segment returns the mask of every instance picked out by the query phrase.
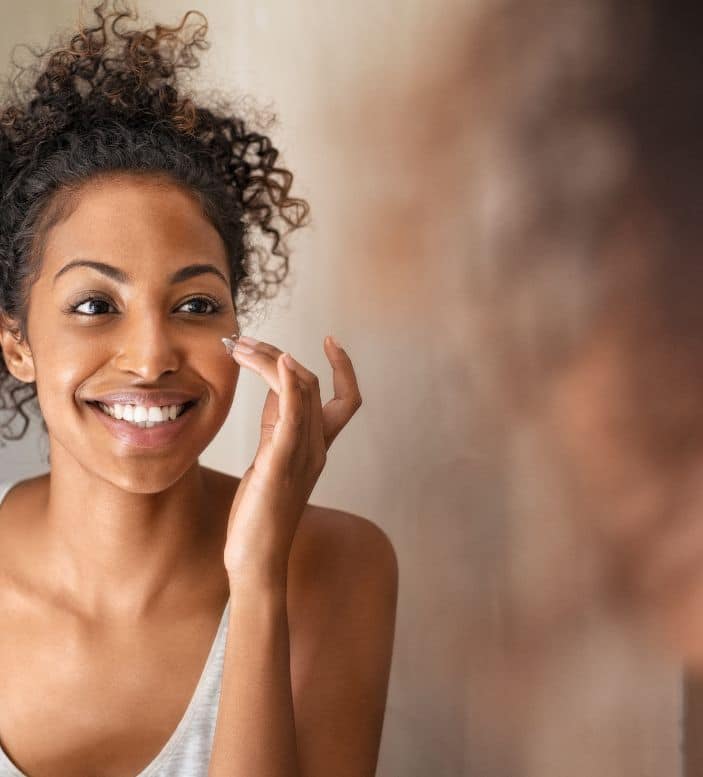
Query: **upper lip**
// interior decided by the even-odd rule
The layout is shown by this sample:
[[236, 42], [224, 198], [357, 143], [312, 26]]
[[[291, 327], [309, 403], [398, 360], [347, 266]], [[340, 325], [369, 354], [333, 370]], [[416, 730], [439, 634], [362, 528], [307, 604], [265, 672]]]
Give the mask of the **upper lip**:
[[176, 390], [146, 390], [122, 389], [108, 392], [89, 398], [85, 401], [99, 402], [110, 405], [115, 404], [136, 404], [148, 407], [154, 406], [158, 407], [174, 405], [179, 405], [198, 400], [198, 396], [188, 392]]

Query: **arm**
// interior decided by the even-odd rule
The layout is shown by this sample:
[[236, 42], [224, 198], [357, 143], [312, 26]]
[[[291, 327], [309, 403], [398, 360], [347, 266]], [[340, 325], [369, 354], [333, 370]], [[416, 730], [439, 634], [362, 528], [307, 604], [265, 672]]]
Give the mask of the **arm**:
[[208, 777], [234, 777], [242, 774], [251, 777], [300, 777], [297, 754], [289, 662], [289, 637], [285, 583], [277, 586], [241, 578], [230, 580], [231, 599], [220, 701]]

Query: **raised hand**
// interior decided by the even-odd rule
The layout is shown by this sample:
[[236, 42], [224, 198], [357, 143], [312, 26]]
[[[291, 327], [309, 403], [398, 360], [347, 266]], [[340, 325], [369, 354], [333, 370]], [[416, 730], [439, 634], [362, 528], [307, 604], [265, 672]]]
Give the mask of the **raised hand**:
[[235, 341], [222, 337], [226, 349], [239, 364], [259, 374], [270, 386], [262, 412], [260, 441], [253, 461], [244, 474], [237, 490], [230, 513], [224, 557], [225, 566], [230, 576], [254, 575], [259, 583], [275, 585], [285, 583], [289, 556], [297, 526], [310, 495], [325, 465], [329, 447], [362, 403], [354, 369], [348, 354], [329, 337], [325, 339], [324, 349], [333, 371], [334, 397], [322, 407], [318, 377], [289, 355], [272, 345], [242, 336]]

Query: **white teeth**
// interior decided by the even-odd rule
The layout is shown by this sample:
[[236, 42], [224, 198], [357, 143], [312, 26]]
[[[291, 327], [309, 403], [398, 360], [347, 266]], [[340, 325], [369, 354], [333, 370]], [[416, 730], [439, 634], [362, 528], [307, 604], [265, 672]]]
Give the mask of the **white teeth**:
[[101, 410], [112, 417], [129, 422], [133, 423], [143, 428], [149, 428], [155, 425], [175, 420], [181, 413], [185, 405], [174, 405], [159, 407], [147, 407], [139, 405], [122, 405], [118, 404], [110, 405], [106, 405], [102, 403], [98, 403]]

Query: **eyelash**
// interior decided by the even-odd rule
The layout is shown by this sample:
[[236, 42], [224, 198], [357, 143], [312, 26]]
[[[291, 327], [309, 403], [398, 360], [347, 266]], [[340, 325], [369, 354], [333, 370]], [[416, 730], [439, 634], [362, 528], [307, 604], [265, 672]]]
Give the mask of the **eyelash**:
[[[100, 301], [109, 305], [112, 304], [108, 300], [101, 296], [91, 295], [72, 305], [67, 308], [66, 312], [81, 316], [90, 317], [94, 317], [107, 314], [103, 313], [94, 314], [78, 312], [77, 308], [88, 302], [95, 301]], [[223, 305], [219, 300], [203, 295], [197, 295], [182, 302], [180, 307], [195, 300], [204, 300], [212, 306], [212, 310], [208, 313], [198, 313], [192, 314], [198, 316], [212, 316], [222, 311]]]

